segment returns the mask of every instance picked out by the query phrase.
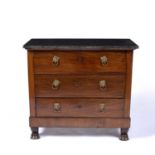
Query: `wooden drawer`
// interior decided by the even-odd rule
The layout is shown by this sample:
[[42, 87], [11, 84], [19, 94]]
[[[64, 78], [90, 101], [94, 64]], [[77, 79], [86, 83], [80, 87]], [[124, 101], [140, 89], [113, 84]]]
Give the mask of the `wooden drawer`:
[[[35, 75], [35, 91], [36, 97], [95, 97], [114, 98], [124, 98], [125, 80], [125, 75], [62, 75]], [[55, 85], [58, 84], [58, 86]]]
[[123, 104], [124, 100], [122, 99], [62, 99], [44, 98], [37, 98], [36, 101], [36, 112], [38, 117], [122, 117], [123, 115]]
[[94, 52], [84, 51], [71, 51], [52, 51], [50, 52], [44, 51], [40, 52], [35, 52], [34, 55], [34, 73], [37, 74], [62, 74], [73, 73], [77, 74], [82, 73], [86, 74], [87, 73], [94, 73], [113, 72], [125, 72], [126, 70], [126, 54], [125, 52], [115, 51], [116, 52], [108, 51], [102, 51], [98, 52], [92, 51]]

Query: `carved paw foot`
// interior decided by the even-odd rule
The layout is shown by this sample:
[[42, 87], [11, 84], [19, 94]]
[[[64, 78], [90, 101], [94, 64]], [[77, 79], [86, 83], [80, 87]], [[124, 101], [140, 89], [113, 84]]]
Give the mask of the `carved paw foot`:
[[128, 133], [128, 128], [121, 128], [121, 131], [120, 140], [125, 141], [129, 140]]
[[128, 135], [127, 133], [122, 133], [120, 137], [120, 140], [125, 141], [129, 140]]
[[39, 139], [40, 137], [38, 133], [39, 132], [32, 132], [31, 137], [31, 139]]
[[38, 128], [31, 128], [32, 132], [31, 137], [31, 139], [39, 139], [40, 137], [38, 132]]

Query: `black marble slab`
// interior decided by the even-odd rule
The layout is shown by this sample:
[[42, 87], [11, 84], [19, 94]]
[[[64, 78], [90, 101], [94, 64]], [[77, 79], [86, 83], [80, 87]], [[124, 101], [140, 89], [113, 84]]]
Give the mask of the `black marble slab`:
[[138, 45], [133, 42], [132, 40], [128, 39], [74, 39], [64, 39], [66, 38], [62, 39], [62, 38], [60, 39], [32, 39], [26, 43], [23, 47], [26, 49], [31, 50], [100, 50], [104, 49], [113, 50], [133, 50], [138, 48]]

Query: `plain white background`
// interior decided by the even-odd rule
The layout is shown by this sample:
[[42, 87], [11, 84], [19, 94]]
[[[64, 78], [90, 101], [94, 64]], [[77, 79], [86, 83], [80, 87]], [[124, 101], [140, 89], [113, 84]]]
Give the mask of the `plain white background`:
[[[0, 3], [0, 87], [0, 132], [0, 154], [39, 154], [63, 154], [72, 155], [87, 154], [91, 155], [98, 154], [132, 154], [136, 153], [141, 154], [155, 154], [154, 148], [155, 138], [155, 76], [154, 72], [155, 60], [154, 35], [155, 37], [155, 7], [154, 0], [1, 0]], [[140, 47], [134, 54], [133, 74], [132, 97], [131, 115], [132, 121], [131, 127], [129, 132], [130, 140], [126, 142], [118, 141], [119, 131], [116, 129], [54, 129], [40, 129], [42, 139], [35, 141], [30, 140], [30, 131], [28, 123], [29, 110], [28, 97], [27, 66], [27, 57], [26, 52], [22, 47], [24, 43], [31, 38], [130, 38], [136, 42]]]

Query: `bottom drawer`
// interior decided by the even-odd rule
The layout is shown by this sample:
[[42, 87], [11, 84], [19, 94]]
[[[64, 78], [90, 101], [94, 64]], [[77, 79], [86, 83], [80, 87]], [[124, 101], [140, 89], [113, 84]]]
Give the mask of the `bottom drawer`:
[[121, 117], [123, 116], [124, 100], [125, 99], [62, 99], [54, 98], [56, 99], [50, 98], [36, 98], [36, 115], [39, 117]]

